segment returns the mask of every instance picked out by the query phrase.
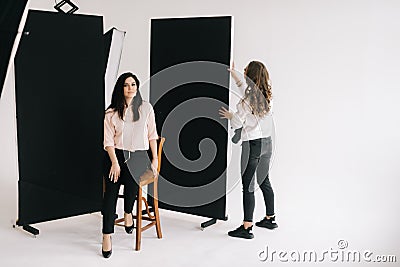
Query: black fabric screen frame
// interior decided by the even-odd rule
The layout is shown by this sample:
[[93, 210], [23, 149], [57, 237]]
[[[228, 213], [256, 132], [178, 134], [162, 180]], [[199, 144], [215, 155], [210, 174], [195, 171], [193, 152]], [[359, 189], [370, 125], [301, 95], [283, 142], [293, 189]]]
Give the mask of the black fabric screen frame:
[[104, 152], [102, 148], [103, 136], [104, 96], [104, 71], [105, 66], [104, 53], [103, 20], [101, 16], [64, 14], [44, 11], [29, 10], [24, 32], [30, 33], [22, 37], [15, 60], [15, 69], [19, 178], [18, 195], [18, 225], [25, 225], [100, 211], [102, 198], [102, 163]]
[[[159, 208], [217, 219], [226, 219], [226, 180], [227, 158], [227, 120], [220, 122], [216, 101], [229, 107], [229, 73], [226, 68], [230, 65], [231, 45], [231, 16], [217, 17], [151, 19], [150, 102], [154, 105], [158, 133], [166, 138], [162, 160], [159, 184]], [[217, 150], [214, 161], [206, 168], [198, 171], [185, 170], [178, 168], [179, 162], [171, 162], [165, 154], [183, 153], [186, 159], [196, 161], [201, 155], [199, 149], [200, 143], [204, 139], [211, 139]], [[220, 85], [204, 82], [190, 82], [171, 88], [167, 85], [175, 82], [176, 74], [188, 72], [192, 75], [197, 76], [189, 68], [184, 67], [172, 75], [159, 79], [160, 74], [187, 63], [192, 64], [201, 75], [203, 80], [214, 79], [221, 81]], [[218, 179], [218, 183], [209, 190], [216, 192], [220, 197], [211, 202], [204, 197], [204, 204], [192, 206], [180, 203], [186, 202], [185, 198], [191, 198], [190, 189], [212, 183]], [[195, 112], [196, 116], [184, 125], [166, 122], [167, 118], [176, 107], [200, 98], [205, 103], [204, 107], [193, 111], [193, 105], [189, 104], [179, 112]], [[166, 189], [168, 184], [177, 185], [177, 189]], [[179, 148], [172, 144], [174, 138], [178, 138]], [[215, 74], [211, 71], [204, 62], [208, 62], [212, 65], [211, 69], [215, 69]], [[210, 153], [210, 151], [203, 151], [203, 156]], [[210, 115], [210, 109], [216, 112]], [[201, 203], [201, 198], [195, 201]], [[175, 129], [182, 128], [180, 132]], [[174, 203], [168, 201], [174, 199]]]

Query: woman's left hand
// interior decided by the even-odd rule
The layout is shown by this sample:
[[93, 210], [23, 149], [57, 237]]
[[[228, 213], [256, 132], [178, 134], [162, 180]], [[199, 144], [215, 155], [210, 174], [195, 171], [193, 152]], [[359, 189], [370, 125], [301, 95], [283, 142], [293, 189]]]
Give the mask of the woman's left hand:
[[227, 108], [221, 107], [221, 109], [219, 111], [220, 116], [222, 116], [219, 118], [223, 119], [225, 118], [230, 120], [231, 118], [232, 120], [233, 114], [226, 109]]
[[151, 163], [151, 167], [154, 175], [156, 178], [158, 175], [158, 171], [157, 173], [158, 167], [158, 159], [153, 159]]

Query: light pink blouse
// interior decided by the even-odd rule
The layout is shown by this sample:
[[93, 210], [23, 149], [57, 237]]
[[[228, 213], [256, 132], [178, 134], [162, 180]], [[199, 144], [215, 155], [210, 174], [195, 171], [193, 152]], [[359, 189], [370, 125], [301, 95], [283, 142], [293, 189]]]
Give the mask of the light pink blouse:
[[131, 151], [133, 152], [137, 150], [149, 150], [149, 140], [159, 139], [158, 138], [156, 127], [154, 111], [152, 105], [148, 102], [143, 100], [142, 104], [139, 108], [140, 117], [138, 121], [133, 122], [133, 114], [131, 106], [126, 109], [124, 117], [124, 121], [120, 119], [117, 112], [111, 109], [106, 111], [104, 122], [104, 149], [108, 146], [112, 146], [118, 149]]

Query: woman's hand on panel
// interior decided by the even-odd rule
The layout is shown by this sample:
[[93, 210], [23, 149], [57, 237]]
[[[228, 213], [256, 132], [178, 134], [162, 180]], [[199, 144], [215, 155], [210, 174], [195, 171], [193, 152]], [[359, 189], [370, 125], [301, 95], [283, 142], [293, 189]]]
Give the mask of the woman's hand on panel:
[[230, 111], [225, 108], [226, 107], [221, 107], [221, 109], [219, 111], [220, 116], [222, 116], [219, 118], [224, 119], [230, 119], [228, 120], [232, 119], [233, 115], [233, 113], [229, 112]]
[[236, 72], [234, 62], [233, 60], [232, 63], [231, 67], [227, 69], [230, 73], [236, 84], [237, 83], [240, 81], [240, 80], [237, 74], [237, 70]]

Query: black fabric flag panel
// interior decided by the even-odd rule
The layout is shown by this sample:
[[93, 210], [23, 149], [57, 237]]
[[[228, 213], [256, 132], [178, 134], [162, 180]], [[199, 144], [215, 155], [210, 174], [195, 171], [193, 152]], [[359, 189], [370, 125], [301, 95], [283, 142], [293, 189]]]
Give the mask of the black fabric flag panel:
[[159, 183], [159, 202], [161, 208], [217, 219], [226, 219], [226, 180], [227, 158], [227, 121], [219, 118], [218, 109], [222, 106], [229, 107], [229, 73], [226, 69], [230, 66], [231, 43], [231, 16], [211, 17], [156, 19], [151, 20], [150, 100], [155, 109], [158, 134], [166, 138], [162, 160]]
[[101, 207], [102, 195], [102, 152], [104, 107], [104, 75], [105, 69], [103, 27], [102, 16], [76, 15], [30, 10], [27, 19], [24, 32], [30, 33], [21, 38], [15, 61], [15, 69], [19, 178], [19, 212], [18, 225], [25, 225], [99, 211]]
[[1, 96], [3, 87], [11, 54], [15, 39], [17, 35], [19, 25], [28, 0], [2, 0], [0, 3], [0, 98]]

